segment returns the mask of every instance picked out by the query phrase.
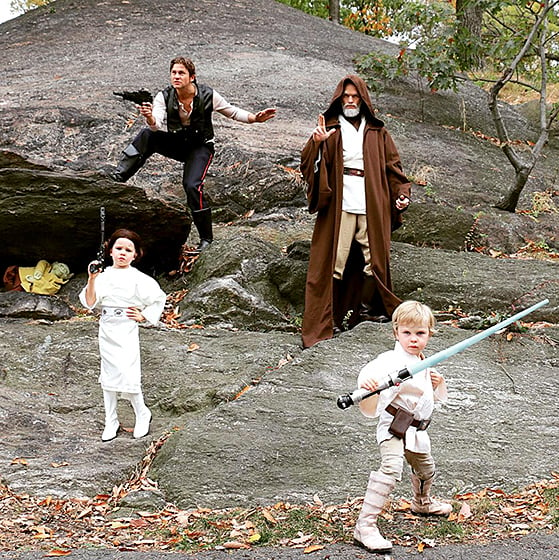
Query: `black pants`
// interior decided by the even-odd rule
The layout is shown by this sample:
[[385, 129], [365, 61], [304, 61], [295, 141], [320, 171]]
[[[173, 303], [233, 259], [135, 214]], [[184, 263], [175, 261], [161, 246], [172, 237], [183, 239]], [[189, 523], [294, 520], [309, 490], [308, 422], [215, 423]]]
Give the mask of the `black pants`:
[[182, 183], [186, 194], [188, 207], [193, 211], [210, 208], [203, 191], [205, 177], [214, 155], [214, 143], [201, 143], [191, 139], [185, 134], [160, 131], [154, 131], [148, 128], [143, 128], [131, 143], [139, 152], [143, 162], [156, 153], [184, 163]]

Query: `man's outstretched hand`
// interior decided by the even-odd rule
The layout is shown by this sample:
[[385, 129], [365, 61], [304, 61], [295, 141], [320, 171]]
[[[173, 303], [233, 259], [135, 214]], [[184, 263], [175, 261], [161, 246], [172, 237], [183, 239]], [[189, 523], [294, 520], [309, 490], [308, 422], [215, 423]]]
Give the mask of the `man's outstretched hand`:
[[335, 128], [328, 131], [326, 130], [324, 115], [319, 113], [318, 119], [318, 123], [312, 134], [312, 138], [316, 143], [320, 143], [330, 137], [335, 131]]
[[268, 108], [261, 111], [260, 111], [254, 115], [254, 119], [252, 122], [262, 123], [276, 116], [276, 109], [274, 108]]

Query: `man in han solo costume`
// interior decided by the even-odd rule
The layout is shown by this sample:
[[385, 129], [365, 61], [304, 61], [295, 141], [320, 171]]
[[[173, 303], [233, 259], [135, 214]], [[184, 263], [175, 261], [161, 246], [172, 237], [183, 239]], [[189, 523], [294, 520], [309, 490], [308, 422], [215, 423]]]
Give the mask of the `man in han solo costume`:
[[214, 155], [214, 134], [212, 122], [212, 114], [215, 110], [228, 118], [246, 123], [262, 123], [274, 117], [276, 111], [272, 107], [253, 114], [230, 104], [218, 93], [207, 85], [197, 83], [194, 64], [189, 58], [177, 57], [170, 62], [170, 77], [171, 85], [156, 95], [153, 103], [142, 103], [140, 110], [148, 126], [142, 129], [130, 145], [125, 148], [118, 166], [110, 175], [116, 181], [125, 182], [139, 170], [154, 152], [184, 163], [183, 184], [193, 221], [198, 231], [200, 240], [196, 253], [206, 249], [213, 240], [211, 210], [203, 191], [205, 177]]
[[361, 78], [355, 75], [348, 75], [338, 83], [329, 107], [319, 116], [318, 124], [302, 151], [301, 170], [306, 183], [309, 211], [317, 214], [312, 240], [309, 267], [307, 275], [303, 324], [303, 346], [309, 347], [321, 340], [330, 338], [345, 327], [351, 328], [361, 321], [387, 322], [393, 311], [401, 301], [393, 292], [390, 273], [390, 234], [401, 225], [401, 214], [410, 204], [410, 182], [403, 173], [397, 149], [383, 122], [375, 117], [367, 86]]

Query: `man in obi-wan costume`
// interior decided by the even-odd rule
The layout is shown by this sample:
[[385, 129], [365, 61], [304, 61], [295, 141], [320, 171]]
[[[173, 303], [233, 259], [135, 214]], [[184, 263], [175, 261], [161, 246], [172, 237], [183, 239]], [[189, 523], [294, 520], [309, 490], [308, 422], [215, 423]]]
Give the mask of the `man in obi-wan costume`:
[[[371, 552], [389, 552], [393, 544], [381, 535], [377, 526], [377, 519], [397, 481], [401, 481], [405, 459], [412, 468], [411, 480], [413, 491], [411, 511], [419, 514], [448, 516], [452, 510], [451, 504], [438, 501], [430, 497], [430, 490], [435, 474], [435, 465], [431, 452], [430, 440], [427, 430], [434, 408], [434, 402], [447, 400], [447, 389], [444, 377], [431, 368], [426, 368], [400, 384], [386, 389], [361, 401], [359, 405], [362, 413], [368, 417], [378, 417], [376, 434], [381, 456], [381, 464], [379, 470], [371, 472], [363, 506], [355, 527], [354, 543]], [[424, 358], [423, 351], [434, 329], [435, 320], [429, 307], [416, 301], [405, 301], [397, 307], [392, 317], [394, 334], [396, 341], [394, 349], [381, 354], [362, 369], [358, 378], [358, 386], [374, 392], [390, 373], [401, 370]]]
[[403, 173], [398, 150], [383, 122], [376, 117], [366, 84], [358, 75], [348, 75], [338, 83], [329, 106], [318, 118], [318, 124], [301, 152], [301, 173], [307, 184], [308, 210], [316, 215], [311, 245], [306, 285], [302, 333], [303, 346], [307, 348], [363, 321], [388, 322], [393, 311], [401, 301], [393, 291], [390, 270], [390, 233], [402, 225], [402, 213], [409, 207], [411, 183]]

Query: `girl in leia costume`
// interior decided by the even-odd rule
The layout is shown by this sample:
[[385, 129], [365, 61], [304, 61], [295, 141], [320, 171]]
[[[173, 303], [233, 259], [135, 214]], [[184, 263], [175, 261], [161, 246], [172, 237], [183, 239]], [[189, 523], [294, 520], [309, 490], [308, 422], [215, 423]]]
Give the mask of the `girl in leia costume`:
[[118, 393], [124, 398], [130, 401], [135, 413], [136, 420], [133, 434], [135, 438], [141, 438], [148, 434], [152, 414], [144, 402], [141, 385], [141, 367], [138, 323], [145, 321], [155, 325], [158, 321], [164, 308], [166, 296], [155, 279], [143, 273], [131, 265], [139, 259], [143, 253], [139, 236], [134, 232], [124, 229], [119, 229], [114, 233], [109, 241], [107, 249], [114, 263], [102, 272], [90, 265], [88, 282], [79, 296], [81, 302], [87, 309], [100, 308], [101, 314], [99, 324], [99, 346], [101, 361], [101, 369], [99, 381], [102, 386], [105, 410], [105, 426], [102, 436], [102, 441], [110, 441], [116, 437], [120, 427], [117, 412], [117, 403]]

